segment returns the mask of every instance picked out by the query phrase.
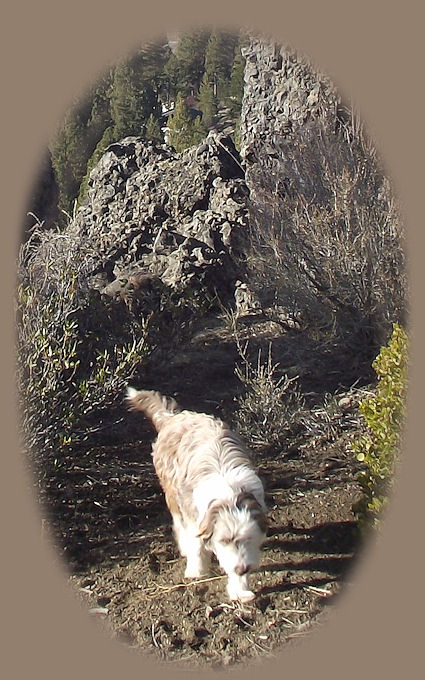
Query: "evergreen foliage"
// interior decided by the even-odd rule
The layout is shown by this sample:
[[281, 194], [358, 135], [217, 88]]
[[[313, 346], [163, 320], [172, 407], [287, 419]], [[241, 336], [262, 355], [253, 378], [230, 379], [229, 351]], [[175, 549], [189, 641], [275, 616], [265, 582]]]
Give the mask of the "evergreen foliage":
[[214, 93], [214, 89], [208, 78], [207, 72], [205, 72], [201, 84], [199, 94], [199, 107], [202, 112], [202, 120], [205, 128], [209, 129], [213, 127], [215, 122], [218, 111], [218, 104], [216, 96]]
[[366, 469], [359, 474], [359, 480], [363, 490], [364, 496], [353, 508], [359, 519], [361, 527], [379, 525], [379, 516], [386, 503], [392, 486], [394, 467], [400, 450], [401, 440], [401, 429], [404, 421], [407, 384], [408, 339], [406, 331], [399, 324], [394, 324], [392, 336], [387, 346], [383, 347], [373, 363], [378, 379], [377, 393], [361, 402], [360, 410], [368, 426], [368, 433], [354, 444], [353, 448], [359, 461], [364, 462]]
[[165, 69], [171, 54], [166, 37], [160, 37], [159, 39], [144, 46], [137, 52], [132, 61], [134, 67], [139, 76], [139, 86], [144, 87], [149, 86], [153, 92], [156, 98], [156, 104], [151, 111], [157, 118], [160, 114], [160, 101], [168, 101], [169, 95], [169, 88], [167, 76]]
[[157, 93], [160, 93], [162, 85], [164, 81], [164, 68], [171, 55], [171, 51], [168, 45], [166, 37], [162, 36], [158, 40], [148, 43], [140, 48], [133, 58], [133, 62], [136, 69], [140, 74], [143, 81], [148, 82], [152, 85]]
[[88, 186], [88, 182], [91, 172], [103, 155], [108, 146], [115, 141], [114, 129], [112, 125], [107, 127], [88, 162], [86, 173], [81, 183], [78, 198], [78, 204], [80, 205], [86, 197]]
[[195, 145], [200, 143], [208, 134], [208, 130], [205, 126], [203, 120], [198, 115], [194, 120], [192, 126], [192, 144]]
[[222, 31], [214, 31], [209, 38], [205, 55], [205, 73], [207, 81], [211, 84], [214, 95], [218, 100], [223, 101], [227, 94], [234, 57], [235, 48], [237, 43], [237, 36], [231, 33]]
[[164, 72], [163, 89], [165, 94], [164, 99], [168, 107], [171, 101], [175, 101], [178, 93], [182, 88], [183, 76], [183, 66], [175, 54], [172, 53], [164, 68]]
[[152, 84], [143, 80], [132, 62], [127, 61], [121, 63], [115, 68], [111, 101], [111, 110], [116, 140], [132, 135], [140, 136], [150, 115], [158, 109], [158, 102], [157, 95]]
[[[163, 143], [161, 103], [169, 106], [173, 100], [176, 104], [170, 124], [170, 142], [178, 151], [199, 142], [214, 125], [220, 107], [230, 104], [233, 118], [239, 116], [243, 85], [243, 63], [238, 36], [226, 31], [196, 30], [181, 36], [173, 54], [166, 37], [162, 36], [139, 49], [131, 58], [124, 59], [101, 78], [80, 101], [69, 110], [57, 135], [49, 146], [58, 193], [59, 226], [63, 227], [67, 221], [63, 214], [72, 215], [76, 199], [79, 205], [86, 195], [89, 175], [108, 145], [130, 135], [140, 136], [159, 144]], [[204, 118], [193, 120], [189, 110], [181, 102], [188, 95], [199, 96], [199, 106]]]
[[151, 141], [155, 144], [164, 144], [164, 138], [158, 118], [152, 113], [149, 117], [146, 124], [145, 135], [146, 140]]
[[168, 124], [169, 131], [168, 138], [168, 142], [179, 152], [193, 145], [194, 141], [193, 142], [194, 125], [184, 95], [180, 92], [177, 97], [173, 114], [170, 118]]
[[205, 52], [209, 37], [208, 31], [195, 31], [182, 36], [178, 43], [175, 56], [177, 60], [176, 69], [179, 79], [177, 88], [187, 94], [194, 93], [198, 91], [204, 73], [205, 65]]
[[240, 115], [241, 110], [244, 85], [244, 79], [245, 59], [242, 54], [241, 49], [243, 42], [241, 39], [236, 49], [231, 72], [228, 94], [228, 103], [230, 108], [235, 115]]
[[101, 139], [105, 131], [112, 123], [110, 106], [111, 86], [111, 75], [109, 72], [92, 90], [89, 94], [89, 100], [91, 103], [91, 109], [89, 118], [87, 122], [87, 134], [89, 146], [92, 151], [94, 150]]
[[78, 193], [80, 184], [85, 172], [87, 159], [82, 152], [85, 148], [85, 127], [77, 109], [72, 109], [66, 116], [62, 127], [50, 147], [53, 168], [59, 190], [58, 207], [60, 211], [72, 214], [74, 200]]

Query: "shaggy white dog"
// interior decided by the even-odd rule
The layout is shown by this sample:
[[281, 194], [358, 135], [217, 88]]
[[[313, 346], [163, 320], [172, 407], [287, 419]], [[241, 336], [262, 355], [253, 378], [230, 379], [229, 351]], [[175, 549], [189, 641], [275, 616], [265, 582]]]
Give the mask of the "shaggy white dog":
[[131, 409], [143, 412], [152, 422], [158, 433], [152, 452], [155, 469], [165, 494], [167, 505], [172, 515], [174, 532], [181, 553], [187, 560], [185, 578], [198, 578], [208, 571], [211, 553], [215, 554], [221, 567], [228, 576], [227, 590], [231, 600], [249, 601], [255, 597], [248, 585], [248, 573], [259, 564], [261, 546], [266, 532], [264, 493], [262, 484], [255, 472], [241, 441], [222, 421], [210, 416], [179, 409], [175, 401], [152, 391], [139, 391], [128, 387], [127, 400]]

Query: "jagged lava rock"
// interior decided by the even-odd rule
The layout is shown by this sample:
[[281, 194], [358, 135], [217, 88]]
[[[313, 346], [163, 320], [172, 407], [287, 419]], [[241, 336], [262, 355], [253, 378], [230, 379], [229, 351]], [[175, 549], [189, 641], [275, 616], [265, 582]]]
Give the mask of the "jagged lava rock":
[[247, 184], [251, 192], [255, 192], [260, 166], [268, 165], [273, 173], [273, 165], [280, 153], [280, 142], [285, 139], [296, 144], [297, 132], [311, 120], [333, 116], [341, 103], [339, 95], [328, 77], [318, 72], [305, 57], [301, 58], [294, 50], [257, 37], [251, 37], [248, 44], [242, 51], [246, 61], [244, 76], [244, 94], [242, 107], [240, 132], [241, 140], [240, 154], [244, 165]]
[[68, 228], [69, 233], [86, 254], [86, 285], [99, 289], [135, 270], [157, 277], [174, 291], [180, 292], [189, 287], [201, 287], [213, 294], [216, 290], [221, 296], [232, 295], [234, 282], [238, 276], [237, 258], [243, 246], [247, 222], [247, 189], [239, 156], [230, 138], [212, 132], [199, 146], [191, 148], [180, 154], [166, 146], [158, 147], [139, 138], [129, 137], [110, 146], [91, 173], [87, 198]]

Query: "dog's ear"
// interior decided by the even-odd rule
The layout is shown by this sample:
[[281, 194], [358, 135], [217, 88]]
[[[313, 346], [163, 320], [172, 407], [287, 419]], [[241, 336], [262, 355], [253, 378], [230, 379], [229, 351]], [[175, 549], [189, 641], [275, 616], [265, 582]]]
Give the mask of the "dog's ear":
[[258, 525], [263, 534], [267, 534], [268, 523], [267, 520], [266, 516], [260, 507], [260, 510], [258, 514], [255, 519], [256, 519]]
[[251, 511], [257, 510], [262, 510], [261, 506], [258, 502], [254, 495], [250, 492], [243, 490], [238, 494], [235, 503], [237, 508], [241, 509], [245, 508]]
[[252, 493], [244, 490], [242, 490], [238, 495], [236, 499], [236, 505], [239, 509], [246, 508], [250, 512], [257, 522], [262, 532], [266, 533], [267, 528], [267, 524], [265, 515], [262, 507], [255, 497]]
[[214, 525], [219, 512], [226, 504], [221, 500], [213, 500], [209, 504], [205, 514], [199, 526], [197, 536], [202, 538], [205, 541], [209, 540], [213, 533], [214, 529]]

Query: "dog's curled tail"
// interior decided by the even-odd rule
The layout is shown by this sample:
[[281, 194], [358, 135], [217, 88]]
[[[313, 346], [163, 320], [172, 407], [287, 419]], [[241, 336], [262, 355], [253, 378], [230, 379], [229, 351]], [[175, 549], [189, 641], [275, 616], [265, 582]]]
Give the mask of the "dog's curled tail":
[[138, 391], [132, 387], [127, 387], [126, 400], [131, 410], [140, 411], [144, 413], [152, 422], [158, 433], [167, 418], [179, 412], [178, 406], [174, 399], [165, 397], [158, 392], [145, 390]]

